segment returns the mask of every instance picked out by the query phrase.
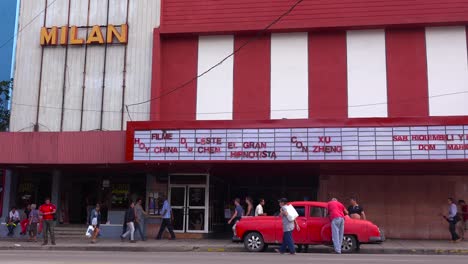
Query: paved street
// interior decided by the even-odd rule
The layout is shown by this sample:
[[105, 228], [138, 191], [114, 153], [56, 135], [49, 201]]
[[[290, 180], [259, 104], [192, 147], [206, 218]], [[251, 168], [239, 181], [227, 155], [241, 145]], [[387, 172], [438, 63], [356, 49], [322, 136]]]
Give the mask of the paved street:
[[172, 264], [201, 263], [206, 264], [243, 263], [247, 262], [254, 263], [267, 263], [271, 264], [280, 263], [315, 263], [340, 264], [345, 263], [349, 264], [376, 263], [402, 263], [427, 264], [434, 263], [466, 264], [466, 256], [431, 256], [409, 255], [372, 255], [356, 254], [346, 255], [324, 254], [317, 254], [307, 253], [294, 256], [286, 255], [281, 255], [274, 253], [228, 253], [169, 253], [129, 252], [125, 253], [117, 252], [70, 252], [62, 251], [58, 252], [54, 251], [5, 251], [0, 253], [0, 257], [1, 263], [18, 264], [53, 264], [57, 263], [78, 264], [102, 264], [137, 263], [141, 264], [145, 263]]

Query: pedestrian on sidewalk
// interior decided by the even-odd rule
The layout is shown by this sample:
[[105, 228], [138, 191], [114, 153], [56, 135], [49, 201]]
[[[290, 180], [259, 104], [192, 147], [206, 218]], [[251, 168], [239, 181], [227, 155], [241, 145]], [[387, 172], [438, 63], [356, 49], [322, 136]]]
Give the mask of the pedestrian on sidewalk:
[[91, 243], [96, 243], [97, 239], [98, 234], [99, 236], [101, 218], [100, 205], [101, 204], [97, 203], [95, 208], [91, 210], [90, 214], [90, 218], [87, 220], [89, 221], [89, 225], [92, 225], [94, 229], [93, 231]]
[[468, 207], [465, 202], [464, 200], [459, 200], [458, 203], [459, 208], [457, 208], [458, 212], [458, 220], [459, 220], [456, 225], [457, 231], [458, 234], [461, 240], [464, 240], [465, 231], [466, 227], [466, 223], [468, 219]]
[[31, 207], [31, 211], [29, 214], [29, 223], [28, 227], [29, 233], [29, 241], [33, 242], [37, 242], [38, 225], [40, 221], [40, 216], [39, 211], [35, 208], [37, 207], [36, 204], [32, 204]]
[[251, 197], [247, 196], [245, 200], [245, 201], [247, 205], [247, 213], [244, 215], [249, 216], [255, 216], [255, 213], [253, 207], [253, 199]]
[[134, 239], [135, 225], [134, 227], [135, 219], [135, 204], [132, 200], [132, 203], [131, 201], [129, 207], [127, 210], [125, 216], [125, 222], [127, 226], [126, 232], [125, 233], [121, 235], [121, 239], [123, 243], [125, 239], [125, 238], [130, 235], [130, 241], [131, 243], [135, 243], [136, 242]]
[[20, 216], [18, 211], [16, 207], [12, 207], [11, 211], [9, 213], [8, 220], [7, 218], [6, 225], [8, 229], [8, 236], [12, 236], [14, 235], [14, 231], [17, 226], [20, 222]]
[[332, 238], [334, 246], [334, 249], [337, 254], [341, 254], [342, 245], [344, 234], [345, 220], [345, 216], [348, 212], [342, 203], [339, 202], [336, 198], [332, 198], [330, 202], [328, 202], [328, 209], [329, 215], [331, 222]]
[[457, 206], [455, 203], [453, 198], [448, 198], [448, 216], [442, 215], [446, 220], [449, 224], [449, 231], [451, 235], [451, 242], [460, 242], [461, 240], [456, 231], [456, 225], [458, 221], [458, 217]]
[[39, 210], [43, 220], [44, 230], [43, 235], [44, 241], [42, 245], [47, 245], [48, 243], [48, 236], [50, 233], [50, 237], [52, 245], [56, 245], [55, 240], [55, 221], [56, 207], [55, 205], [51, 203], [50, 198], [46, 198], [44, 204], [40, 206]]
[[264, 208], [263, 208], [265, 204], [265, 201], [262, 197], [259, 201], [259, 204], [257, 206], [255, 210], [255, 216], [265, 216], [268, 214], [264, 213]]
[[21, 231], [20, 235], [26, 235], [27, 230], [29, 222], [29, 215], [31, 211], [31, 204], [28, 204], [24, 210], [24, 218], [20, 223], [21, 227]]
[[135, 225], [135, 231], [139, 231], [138, 232], [142, 241], [145, 241], [146, 239], [144, 232], [145, 222], [145, 217], [147, 214], [143, 208], [142, 203], [142, 199], [140, 198], [138, 198], [135, 207], [136, 218]]
[[172, 219], [173, 218], [172, 211], [170, 204], [165, 195], [162, 195], [162, 200], [164, 200], [162, 210], [162, 222], [159, 231], [157, 235], [156, 240], [160, 240], [165, 229], [167, 228], [171, 236], [170, 240], [174, 240], [176, 238], [175, 234], [173, 230]]
[[366, 216], [363, 207], [358, 204], [356, 198], [350, 198], [349, 203], [350, 205], [347, 210], [348, 210], [349, 216], [353, 219], [361, 219], [366, 220]]
[[280, 212], [279, 216], [283, 217], [282, 218], [283, 234], [283, 239], [282, 244], [280, 248], [275, 250], [277, 253], [284, 254], [287, 248], [289, 250], [290, 254], [294, 255], [296, 254], [294, 241], [292, 235], [292, 233], [296, 226], [298, 232], [299, 230], [300, 232], [300, 228], [296, 221], [297, 220], [290, 221], [288, 218], [288, 212], [287, 207], [288, 199], [286, 198], [280, 198], [282, 199], [278, 200], [280, 208]]
[[236, 233], [236, 225], [239, 220], [244, 216], [244, 210], [240, 204], [240, 200], [239, 198], [235, 198], [234, 201], [235, 209], [233, 214], [228, 222], [228, 224], [232, 224], [233, 238], [236, 238], [237, 234]]

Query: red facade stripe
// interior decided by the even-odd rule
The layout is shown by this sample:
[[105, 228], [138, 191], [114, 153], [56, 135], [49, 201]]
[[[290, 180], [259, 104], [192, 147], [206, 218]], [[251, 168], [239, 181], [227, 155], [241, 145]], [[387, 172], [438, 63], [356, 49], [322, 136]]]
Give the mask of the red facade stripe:
[[425, 38], [425, 31], [423, 27], [419, 29], [392, 29], [386, 31], [387, 80], [388, 102], [388, 117], [426, 117], [429, 115], [427, 70]]
[[309, 33], [309, 45], [308, 49], [309, 65], [309, 118], [347, 118], [348, 114], [347, 93], [347, 63], [346, 32], [332, 32], [328, 33]]
[[[242, 48], [234, 57], [234, 86], [233, 119], [238, 120], [268, 120], [270, 117], [270, 88], [271, 58], [270, 45], [271, 41], [270, 35], [266, 35], [250, 43]], [[235, 36], [234, 45], [236, 50], [243, 45], [253, 37], [251, 36]]]
[[194, 36], [191, 37], [162, 39], [161, 48], [162, 82], [161, 80], [160, 93], [161, 99], [152, 102], [152, 104], [160, 104], [160, 120], [196, 120], [196, 99], [197, 93], [196, 88], [197, 82], [194, 81], [183, 87], [171, 93], [171, 91], [179, 87], [188, 81], [193, 79], [197, 75], [198, 55], [198, 37]]
[[[155, 28], [153, 34], [153, 38], [152, 61], [152, 67], [151, 90], [151, 98], [160, 98], [162, 75], [161, 77], [162, 72], [161, 71], [162, 67], [161, 62], [161, 38], [159, 28]], [[160, 108], [161, 110], [160, 104], [152, 101], [150, 103], [150, 121], [160, 121]]]
[[[414, 0], [410, 1], [404, 0], [362, 0], [358, 1], [348, 0], [321, 0], [317, 1], [303, 1], [289, 15], [273, 26], [272, 30], [303, 30], [323, 28], [355, 27], [368, 27], [398, 25], [443, 25], [468, 22], [468, 2], [459, 0]], [[235, 32], [260, 30], [289, 9], [298, 0], [201, 0], [197, 1], [189, 0], [167, 0], [163, 1], [161, 30], [164, 34], [168, 33]]]

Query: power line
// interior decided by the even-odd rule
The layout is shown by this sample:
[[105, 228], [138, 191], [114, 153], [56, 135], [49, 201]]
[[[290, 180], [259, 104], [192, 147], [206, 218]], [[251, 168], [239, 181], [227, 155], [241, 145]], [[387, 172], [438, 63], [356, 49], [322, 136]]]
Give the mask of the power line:
[[[374, 106], [381, 105], [393, 105], [404, 104], [416, 101], [447, 96], [462, 94], [467, 94], [468, 91], [462, 91], [456, 92], [422, 97], [414, 98], [406, 98], [398, 101], [388, 102], [382, 102], [365, 104], [353, 105], [348, 105], [347, 108], [354, 108]], [[73, 111], [94, 112], [117, 113], [122, 114], [122, 110], [112, 110], [90, 109], [68, 108], [57, 107], [51, 106], [39, 106], [39, 108], [48, 109], [62, 110], [67, 111]], [[236, 111], [236, 113], [256, 113], [268, 111], [269, 112], [278, 112], [301, 111], [308, 111], [309, 109], [298, 108], [296, 109], [273, 109], [253, 111]], [[214, 114], [227, 114], [234, 113], [234, 111], [225, 111], [223, 112], [206, 112], [202, 113], [188, 112], [183, 113], [167, 112], [165, 113], [170, 114], [178, 114], [183, 115], [196, 114], [207, 115]], [[156, 112], [146, 111], [129, 111], [127, 104], [126, 107], [127, 113], [140, 114], [156, 114]], [[24, 104], [12, 102], [12, 105], [16, 105], [21, 106], [37, 108], [37, 105]], [[330, 105], [322, 106], [329, 109], [335, 107], [335, 105]], [[132, 120], [130, 116], [129, 115], [129, 119]]]
[[58, 0], [54, 0], [49, 4], [34, 17], [23, 27], [20, 29], [19, 29], [17, 33], [5, 41], [0, 47], [1, 50], [4, 47], [12, 40], [16, 37], [25, 29], [30, 25], [43, 13], [52, 5]]
[[189, 80], [181, 85], [162, 94], [157, 97], [151, 98], [147, 100], [140, 102], [126, 105], [129, 106], [134, 106], [148, 103], [152, 101], [157, 100], [185, 87], [190, 84], [194, 81], [205, 75], [211, 71], [219, 66], [227, 60], [233, 56], [250, 43], [255, 41], [268, 30], [286, 16], [290, 14], [300, 3], [305, 0], [299, 0], [294, 4], [285, 12], [273, 21], [262, 30], [258, 32], [255, 36], [248, 40], [236, 49], [230, 54], [214, 65], [205, 71]]

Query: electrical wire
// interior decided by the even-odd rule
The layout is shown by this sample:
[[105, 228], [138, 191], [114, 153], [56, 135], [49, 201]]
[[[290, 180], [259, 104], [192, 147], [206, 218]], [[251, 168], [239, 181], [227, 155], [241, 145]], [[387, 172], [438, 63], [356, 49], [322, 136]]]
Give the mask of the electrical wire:
[[246, 46], [252, 42], [257, 40], [274, 25], [286, 16], [290, 14], [300, 3], [305, 0], [298, 0], [285, 12], [278, 17], [269, 24], [262, 30], [258, 32], [255, 36], [248, 40], [224, 58], [214, 65], [200, 74], [187, 81], [181, 85], [174, 88], [156, 97], [140, 102], [126, 105], [130, 107], [148, 103], [152, 101], [157, 100], [185, 87], [201, 77], [205, 75], [211, 71], [219, 66], [227, 60], [232, 57]]
[[[427, 100], [433, 98], [462, 94], [467, 94], [468, 91], [461, 91], [457, 92], [414, 98], [406, 98], [398, 101], [388, 102], [382, 102], [365, 104], [353, 105], [348, 105], [347, 108], [356, 108], [373, 106], [384, 105], [394, 105], [405, 104], [416, 101], [421, 100]], [[123, 112], [120, 110], [111, 110], [89, 109], [67, 108], [48, 106], [39, 106], [39, 108], [60, 110], [73, 111], [94, 112], [117, 113], [121, 114]], [[285, 111], [283, 112], [294, 111], [305, 111], [310, 110], [307, 108], [299, 108], [295, 109], [273, 109], [263, 110], [241, 111], [236, 111], [235, 113], [257, 113], [266, 111], [271, 112], [278, 112]], [[187, 112], [181, 113], [173, 112], [164, 112], [170, 114], [178, 114], [182, 115], [199, 114], [203, 115], [218, 114], [225, 114], [234, 113], [233, 111], [225, 111], [221, 112]], [[130, 111], [126, 105], [126, 109], [128, 113], [139, 114], [156, 114], [156, 112], [146, 111]], [[17, 103], [12, 102], [12, 105], [15, 105], [28, 107], [37, 108], [37, 105], [33, 105]], [[337, 106], [331, 105], [326, 105], [321, 108], [331, 109]]]
[[45, 12], [46, 12], [47, 9], [54, 4], [57, 0], [54, 0], [49, 4], [34, 17], [26, 24], [25, 25], [25, 26], [18, 30], [18, 32], [14, 35], [12, 36], [8, 39], [1, 45], [0, 44], [0, 49], [1, 49], [6, 46], [9, 42], [19, 35], [22, 31], [32, 24], [39, 16]]

